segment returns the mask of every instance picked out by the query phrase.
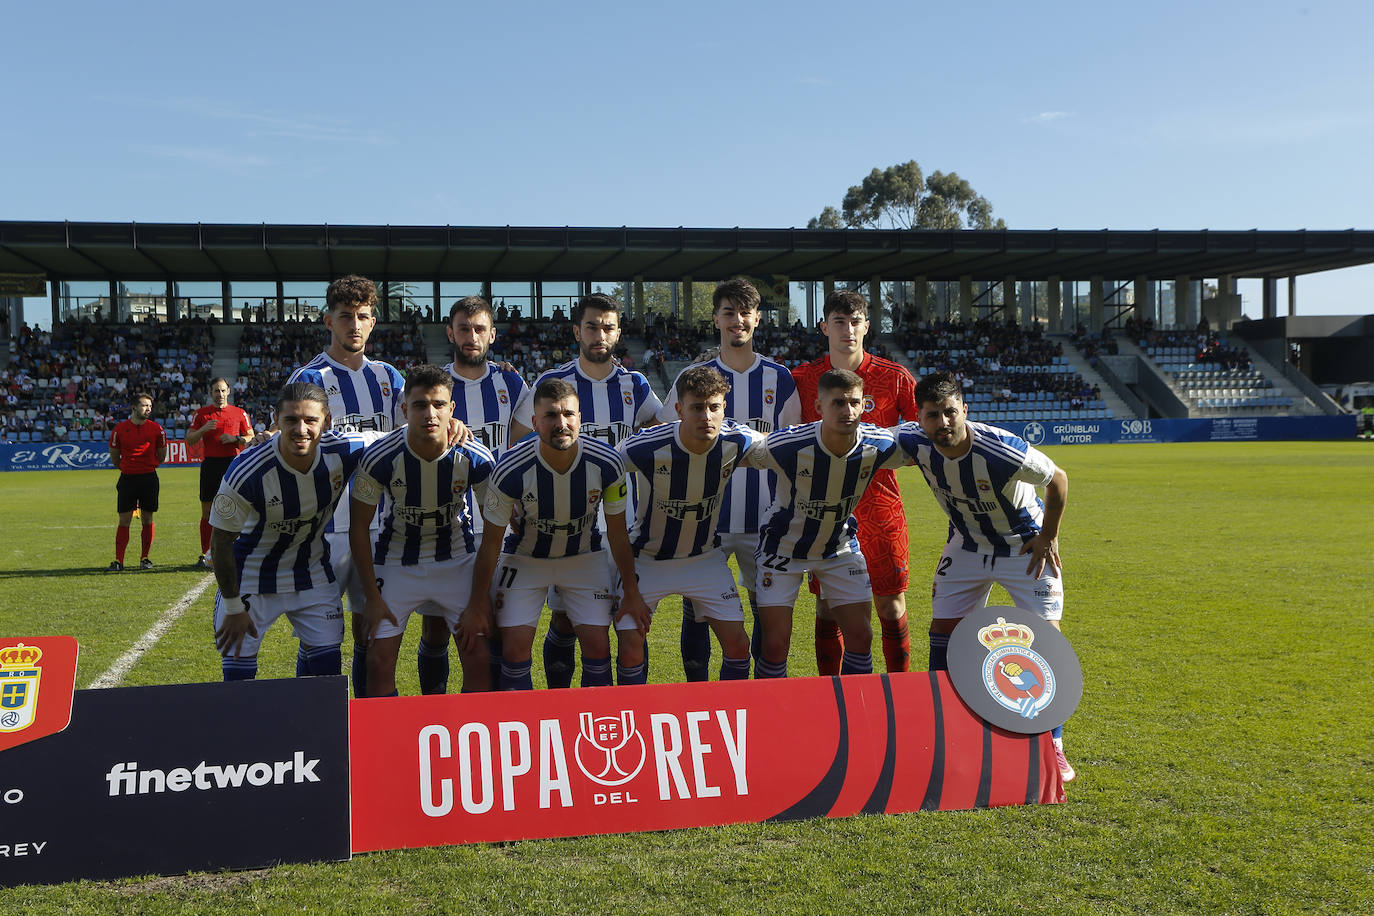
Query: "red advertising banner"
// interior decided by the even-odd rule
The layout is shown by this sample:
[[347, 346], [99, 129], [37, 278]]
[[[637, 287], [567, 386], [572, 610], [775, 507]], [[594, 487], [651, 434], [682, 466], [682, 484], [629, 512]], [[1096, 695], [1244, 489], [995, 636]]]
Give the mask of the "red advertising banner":
[[78, 644], [75, 638], [67, 636], [0, 638], [0, 751], [60, 732], [70, 723], [78, 656]]
[[1063, 802], [1064, 792], [1049, 734], [1019, 735], [989, 725], [969, 710], [943, 672], [396, 698], [349, 701], [353, 852], [412, 847], [653, 830], [772, 820]]

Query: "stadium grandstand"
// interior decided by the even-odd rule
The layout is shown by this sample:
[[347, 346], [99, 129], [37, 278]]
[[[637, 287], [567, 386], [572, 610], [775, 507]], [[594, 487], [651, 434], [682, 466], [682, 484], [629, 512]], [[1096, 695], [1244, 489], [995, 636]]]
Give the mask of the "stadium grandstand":
[[[870, 298], [870, 351], [906, 362], [915, 374], [941, 368], [959, 373], [976, 416], [992, 422], [1334, 415], [1363, 406], [1340, 396], [1374, 364], [1374, 329], [1367, 318], [1329, 327], [1296, 317], [1295, 278], [1300, 274], [1374, 262], [1372, 232], [1097, 232], [864, 230], [860, 231], [430, 227], [239, 226], [0, 222], [0, 315], [9, 345], [0, 349], [0, 427], [8, 442], [99, 441], [127, 412], [130, 393], [147, 389], [171, 437], [181, 439], [213, 376], [229, 378], [238, 402], [260, 423], [287, 372], [324, 348], [327, 336], [318, 319], [324, 283], [342, 272], [358, 271], [377, 279], [383, 300], [369, 351], [399, 367], [451, 359], [444, 326], [448, 306], [461, 295], [480, 292], [497, 303], [498, 335], [491, 357], [510, 362], [527, 380], [575, 355], [567, 322], [571, 305], [599, 281], [615, 285], [627, 301], [619, 359], [646, 374], [661, 393], [678, 370], [715, 341], [709, 322], [691, 314], [692, 287], [739, 274], [769, 292], [755, 347], [792, 367], [824, 352], [815, 324], [818, 301], [837, 285], [861, 290]], [[1262, 319], [1249, 321], [1241, 314], [1237, 277], [1263, 277]], [[646, 307], [645, 283], [672, 284], [669, 307]], [[36, 292], [49, 299], [48, 322], [30, 321]], [[275, 294], [246, 301], [238, 289], [275, 283]], [[1279, 280], [1288, 278], [1288, 318], [1278, 316]], [[287, 285], [318, 284], [318, 296], [285, 295]], [[545, 284], [577, 285], [573, 295], [545, 295]], [[491, 294], [524, 283], [529, 295]], [[219, 284], [219, 296], [187, 294]]]

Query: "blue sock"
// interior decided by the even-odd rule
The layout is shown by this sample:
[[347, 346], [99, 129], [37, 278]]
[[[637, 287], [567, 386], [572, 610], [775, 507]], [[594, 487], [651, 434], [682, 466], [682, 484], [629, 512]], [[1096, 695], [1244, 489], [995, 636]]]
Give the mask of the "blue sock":
[[1063, 735], [1063, 726], [1061, 725], [1054, 728], [1051, 732], [1052, 738], [1062, 741]]
[[352, 656], [352, 668], [351, 672], [355, 699], [367, 697], [366, 681], [367, 663], [367, 646], [355, 643]]
[[575, 664], [576, 635], [560, 633], [550, 625], [543, 644], [543, 660], [547, 686], [551, 688], [567, 688], [571, 687]]
[[786, 661], [778, 663], [772, 663], [762, 657], [755, 662], [755, 679], [787, 678], [787, 665]]
[[688, 682], [709, 681], [711, 650], [711, 634], [709, 625], [705, 621], [698, 623], [695, 619], [693, 604], [690, 600], [683, 598], [683, 614], [680, 638], [680, 645], [685, 676]]
[[500, 690], [533, 690], [531, 671], [532, 667], [532, 659], [521, 663], [501, 662]]
[[609, 656], [602, 658], [590, 658], [583, 654], [582, 659], [582, 669], [581, 687], [612, 686], [611, 662]]
[[296, 658], [296, 677], [304, 677], [309, 675], [306, 651], [304, 644], [298, 644], [298, 652]]
[[417, 668], [421, 694], [426, 695], [443, 694], [447, 692], [450, 669], [447, 641], [439, 647], [432, 646], [421, 637], [417, 651]]
[[871, 674], [873, 670], [873, 661], [871, 651], [863, 654], [846, 651], [843, 653], [840, 671], [840, 675], [863, 674]]
[[951, 634], [939, 633], [929, 633], [929, 656], [928, 671], [942, 671], [947, 670], [947, 653]]
[[750, 660], [747, 656], [743, 658], [723, 657], [721, 663], [719, 671], [719, 679], [723, 681], [748, 679], [750, 672]]
[[503, 646], [500, 632], [497, 628], [493, 636], [488, 637], [487, 642], [489, 654], [490, 689], [495, 690], [500, 689]]
[[307, 676], [322, 676], [337, 675], [341, 673], [341, 650], [339, 646], [335, 646], [312, 648], [305, 651]]
[[617, 661], [616, 669], [617, 673], [616, 683], [622, 686], [631, 685], [642, 685], [647, 684], [647, 676], [646, 665], [643, 661], [637, 665], [628, 667], [621, 664]]
[[235, 659], [231, 657], [222, 657], [221, 662], [223, 679], [225, 682], [255, 679], [258, 668], [257, 658], [255, 656], [250, 658], [243, 658]]

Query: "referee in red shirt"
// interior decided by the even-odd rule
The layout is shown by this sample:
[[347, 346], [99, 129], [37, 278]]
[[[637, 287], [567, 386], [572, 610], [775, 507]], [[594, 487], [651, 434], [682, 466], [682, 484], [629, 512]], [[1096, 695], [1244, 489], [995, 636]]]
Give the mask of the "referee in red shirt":
[[109, 452], [112, 465], [121, 472], [116, 486], [118, 521], [115, 543], [115, 559], [106, 570], [112, 572], [123, 572], [125, 554], [130, 534], [129, 529], [134, 511], [140, 510], [142, 526], [140, 569], [150, 569], [152, 565], [149, 555], [154, 536], [153, 516], [157, 510], [160, 486], [156, 469], [166, 457], [166, 438], [162, 427], [151, 419], [153, 400], [150, 394], [139, 392], [134, 395], [129, 419], [118, 423], [110, 435]]
[[200, 524], [200, 538], [201, 554], [196, 565], [206, 569], [211, 569], [209, 554], [212, 529], [209, 520], [212, 503], [230, 463], [252, 440], [253, 433], [251, 421], [245, 411], [238, 407], [229, 405], [230, 385], [224, 377], [212, 379], [209, 390], [210, 403], [198, 410], [188, 428], [185, 440], [188, 447], [202, 442], [203, 454], [200, 470], [199, 488], [202, 513]]

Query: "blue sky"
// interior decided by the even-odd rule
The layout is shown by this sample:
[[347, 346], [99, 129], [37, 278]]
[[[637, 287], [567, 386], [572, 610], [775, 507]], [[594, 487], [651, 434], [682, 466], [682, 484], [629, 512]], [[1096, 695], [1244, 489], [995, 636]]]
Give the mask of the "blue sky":
[[[915, 158], [925, 170], [958, 171], [1013, 228], [1372, 229], [1374, 143], [1374, 3], [1109, 3], [697, 3], [686, 5], [583, 3], [295, 3], [5, 3], [7, 96], [0, 136], [0, 219], [60, 220], [799, 227], [872, 169]], [[1374, 313], [1374, 267], [1300, 278], [1300, 314]], [[1259, 282], [1241, 282], [1247, 313], [1259, 314]]]

